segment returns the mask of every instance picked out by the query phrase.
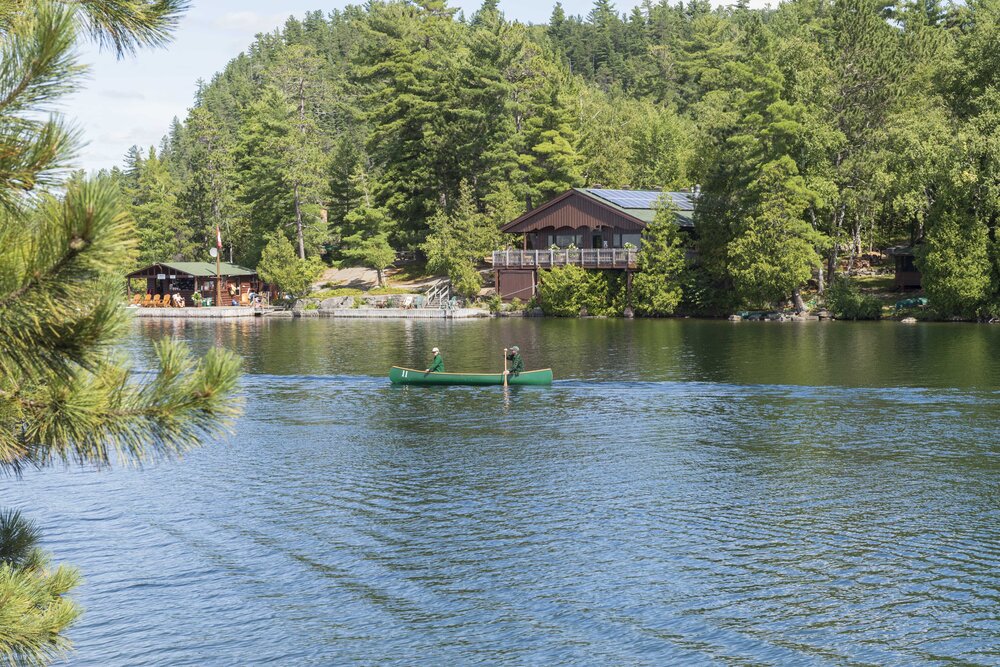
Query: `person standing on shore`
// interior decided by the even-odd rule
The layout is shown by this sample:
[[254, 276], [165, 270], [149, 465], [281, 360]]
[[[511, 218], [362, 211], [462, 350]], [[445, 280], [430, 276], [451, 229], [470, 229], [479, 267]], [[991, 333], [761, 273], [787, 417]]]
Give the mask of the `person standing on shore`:
[[436, 372], [445, 372], [443, 359], [438, 348], [435, 347], [431, 349], [434, 356], [431, 365], [426, 371], [427, 373]]

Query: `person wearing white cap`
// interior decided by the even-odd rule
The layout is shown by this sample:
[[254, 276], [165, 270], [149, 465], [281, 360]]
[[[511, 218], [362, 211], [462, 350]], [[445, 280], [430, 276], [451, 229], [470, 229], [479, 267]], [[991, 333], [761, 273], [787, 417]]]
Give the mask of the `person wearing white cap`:
[[443, 359], [438, 348], [436, 347], [431, 349], [434, 356], [431, 365], [425, 372], [445, 372]]

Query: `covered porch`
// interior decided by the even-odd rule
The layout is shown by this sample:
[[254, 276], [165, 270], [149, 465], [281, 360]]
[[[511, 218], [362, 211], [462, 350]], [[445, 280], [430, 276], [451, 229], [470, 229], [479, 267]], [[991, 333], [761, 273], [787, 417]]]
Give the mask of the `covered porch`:
[[176, 293], [187, 307], [195, 305], [192, 296], [197, 291], [204, 299], [204, 305], [224, 306], [247, 305], [249, 292], [267, 293], [267, 286], [253, 270], [227, 263], [220, 264], [220, 274], [223, 303], [216, 304], [216, 264], [207, 262], [172, 262], [152, 264], [126, 275], [126, 288], [130, 302], [134, 294], [155, 297], [157, 301], [172, 299]]
[[637, 250], [621, 248], [593, 249], [550, 249], [544, 250], [515, 250], [511, 249], [493, 252], [493, 268], [522, 269], [547, 269], [571, 265], [594, 269], [636, 269]]

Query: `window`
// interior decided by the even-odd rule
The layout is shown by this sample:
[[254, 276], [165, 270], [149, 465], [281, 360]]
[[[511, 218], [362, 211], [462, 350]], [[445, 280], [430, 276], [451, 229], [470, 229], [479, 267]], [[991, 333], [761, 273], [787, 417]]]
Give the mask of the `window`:
[[560, 248], [566, 248], [574, 244], [578, 249], [582, 244], [582, 236], [578, 233], [574, 231], [561, 231], [554, 234], [550, 234], [550, 245], [555, 245]]
[[619, 248], [624, 248], [625, 244], [629, 243], [637, 248], [641, 247], [641, 233], [622, 233], [616, 232], [614, 235], [614, 247]]

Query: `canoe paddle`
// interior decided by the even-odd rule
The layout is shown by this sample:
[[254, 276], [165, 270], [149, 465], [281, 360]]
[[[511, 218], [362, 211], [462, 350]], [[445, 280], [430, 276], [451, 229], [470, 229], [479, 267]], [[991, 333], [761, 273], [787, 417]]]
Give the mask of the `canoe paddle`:
[[506, 355], [507, 351], [507, 348], [504, 348], [503, 355], [503, 363], [504, 367], [503, 380], [503, 385], [504, 387], [508, 386], [507, 375], [507, 359]]

